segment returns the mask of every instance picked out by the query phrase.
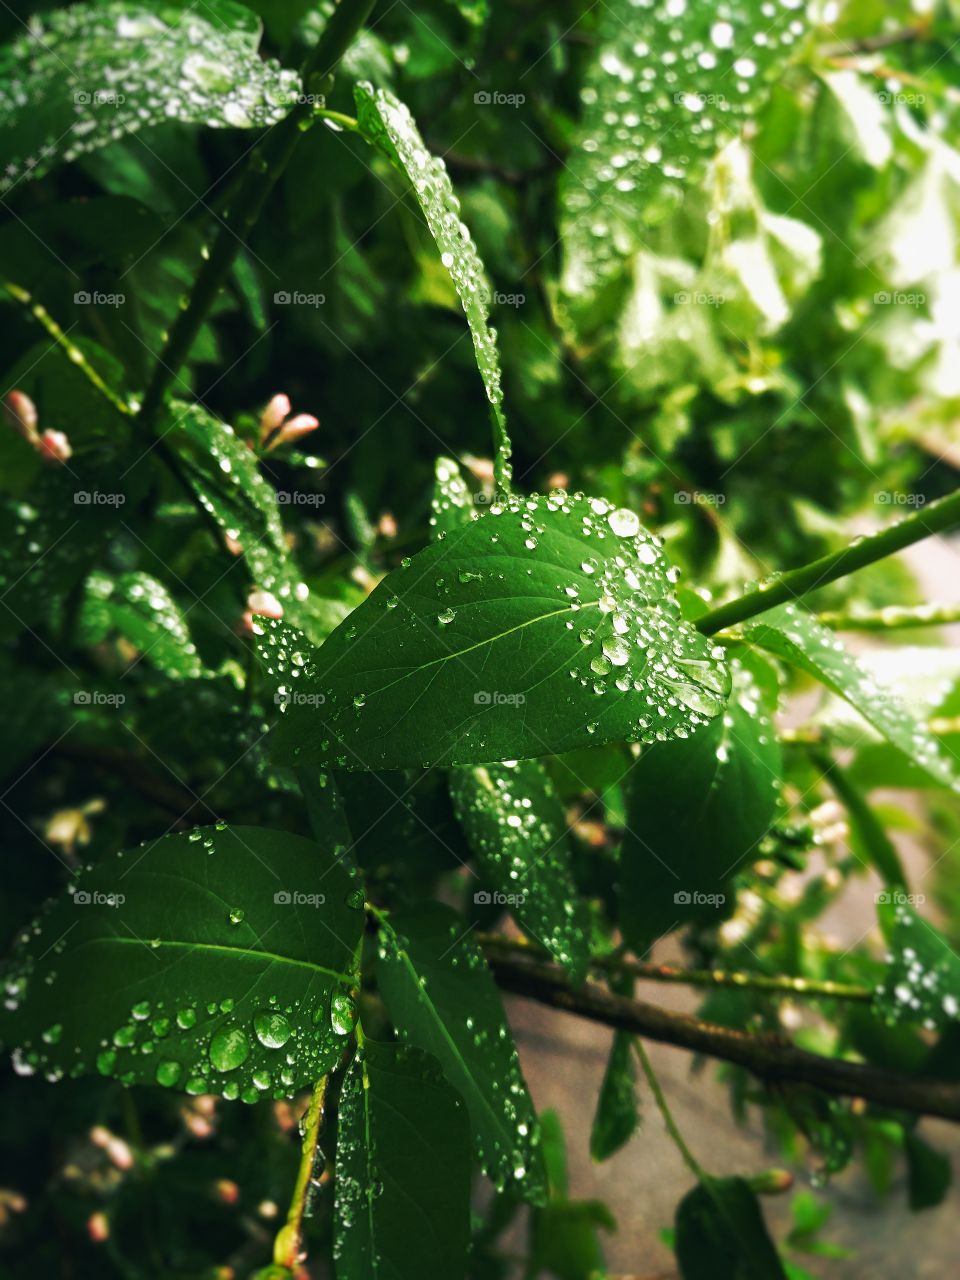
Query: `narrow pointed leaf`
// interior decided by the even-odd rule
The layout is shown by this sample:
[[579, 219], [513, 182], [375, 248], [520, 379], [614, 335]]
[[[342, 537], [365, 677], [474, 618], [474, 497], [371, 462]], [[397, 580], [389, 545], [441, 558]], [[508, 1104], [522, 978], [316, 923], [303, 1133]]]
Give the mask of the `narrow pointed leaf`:
[[434, 1055], [441, 1065], [445, 1075], [467, 1104], [480, 1165], [498, 1186], [535, 1203], [543, 1203], [547, 1189], [535, 1112], [521, 1072], [518, 1055], [504, 1015], [501, 999], [482, 957], [469, 940], [469, 927], [447, 907], [432, 904], [393, 916], [391, 924], [381, 927], [377, 978], [387, 1009], [403, 1039]]
[[569, 971], [574, 981], [582, 981], [588, 966], [590, 918], [573, 878], [569, 835], [563, 811], [544, 767], [538, 761], [521, 761], [504, 764], [452, 769], [450, 776], [450, 789], [455, 811], [466, 833], [481, 882], [496, 891], [517, 921]]
[[744, 628], [749, 639], [789, 663], [809, 673], [833, 692], [845, 699], [877, 730], [940, 785], [957, 790], [960, 786], [952, 761], [925, 726], [901, 708], [896, 689], [884, 687], [848, 652], [836, 635], [798, 605], [782, 605], [747, 623]]
[[461, 1280], [466, 1271], [470, 1226], [471, 1159], [469, 1121], [462, 1100], [440, 1073], [435, 1060], [416, 1049], [367, 1042], [346, 1073], [340, 1099], [335, 1176], [334, 1254], [337, 1280], [368, 1280], [371, 1276], [394, 1280]]
[[104, 146], [127, 132], [172, 120], [218, 127], [256, 128], [278, 122], [296, 101], [300, 78], [258, 55], [260, 24], [247, 8], [230, 0], [205, 0], [203, 5], [105, 3], [80, 4], [32, 18], [28, 29], [0, 50], [0, 136], [6, 169], [0, 179], [0, 194], [25, 177], [39, 177], [57, 163]]
[[358, 120], [362, 131], [408, 179], [460, 299], [471, 332], [477, 363], [497, 426], [499, 470], [504, 481], [509, 482], [509, 447], [502, 404], [501, 372], [495, 332], [488, 324], [491, 298], [482, 262], [467, 228], [461, 220], [459, 204], [442, 159], [429, 153], [409, 109], [388, 90], [377, 89], [365, 82], [354, 86]]
[[744, 1179], [736, 1178], [709, 1178], [689, 1192], [678, 1205], [675, 1222], [675, 1248], [682, 1280], [786, 1280], [786, 1273], [775, 1246], [768, 1233], [756, 1195]]
[[734, 688], [724, 714], [689, 738], [646, 748], [628, 776], [628, 824], [621, 855], [621, 926], [631, 946], [643, 953], [660, 935], [688, 921], [717, 922], [733, 907], [731, 878], [746, 865], [774, 817], [781, 778], [781, 752], [760, 686], [743, 663], [733, 663]]
[[548, 497], [514, 498], [428, 547], [386, 578], [319, 649], [315, 673], [306, 686], [318, 697], [315, 705], [291, 706], [273, 735], [272, 752], [279, 763], [319, 762], [349, 769], [476, 763], [532, 757], [618, 740], [656, 741], [691, 732], [721, 711], [730, 685], [722, 652], [681, 618], [673, 587], [675, 577], [657, 540], [643, 529], [634, 513], [599, 500], [557, 492]]
[[623, 1031], [615, 1031], [592, 1125], [590, 1139], [590, 1152], [594, 1161], [601, 1162], [612, 1156], [626, 1144], [639, 1126], [640, 1116], [636, 1093], [636, 1068], [633, 1050], [633, 1035]]
[[242, 826], [198, 828], [188, 834], [170, 835], [106, 860], [81, 876], [74, 893], [65, 895], [23, 935], [5, 974], [10, 1003], [0, 1025], [20, 1071], [57, 1078], [95, 1072], [131, 1083], [155, 1083], [197, 1094], [214, 1092], [251, 1102], [263, 1097], [288, 1097], [334, 1067], [345, 1047], [350, 1026], [353, 955], [363, 927], [363, 893], [336, 859], [340, 851], [282, 832]]

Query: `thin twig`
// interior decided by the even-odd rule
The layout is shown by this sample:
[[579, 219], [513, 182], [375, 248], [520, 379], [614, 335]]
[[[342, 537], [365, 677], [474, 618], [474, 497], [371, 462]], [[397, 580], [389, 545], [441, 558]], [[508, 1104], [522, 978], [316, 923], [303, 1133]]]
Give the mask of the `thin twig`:
[[319, 1138], [322, 1125], [324, 1102], [328, 1077], [324, 1076], [317, 1082], [312, 1094], [304, 1125], [300, 1165], [285, 1224], [277, 1234], [274, 1245], [273, 1258], [275, 1264], [291, 1271], [296, 1269], [303, 1251], [302, 1228], [309, 1192], [317, 1159]]

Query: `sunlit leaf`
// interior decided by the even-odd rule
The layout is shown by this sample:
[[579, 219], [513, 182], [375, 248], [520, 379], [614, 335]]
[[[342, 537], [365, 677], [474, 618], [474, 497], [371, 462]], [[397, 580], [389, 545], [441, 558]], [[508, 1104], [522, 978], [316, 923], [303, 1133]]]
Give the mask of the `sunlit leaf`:
[[195, 678], [202, 674], [203, 668], [183, 614], [163, 583], [147, 573], [135, 572], [114, 578], [102, 573], [93, 573], [87, 584], [87, 597], [81, 619], [83, 625], [118, 633], [139, 651], [145, 660], [174, 678]]
[[887, 971], [875, 997], [875, 1007], [890, 1023], [905, 1022], [920, 1023], [930, 1029], [941, 1029], [960, 1019], [960, 959], [941, 932], [915, 911], [910, 896], [894, 889], [883, 892], [878, 899], [878, 913], [888, 942]]

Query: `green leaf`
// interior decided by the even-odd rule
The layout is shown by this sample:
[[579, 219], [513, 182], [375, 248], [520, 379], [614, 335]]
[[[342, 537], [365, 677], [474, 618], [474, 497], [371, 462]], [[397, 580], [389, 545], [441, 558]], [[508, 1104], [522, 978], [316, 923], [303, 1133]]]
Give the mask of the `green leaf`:
[[865, 864], [873, 867], [887, 885], [903, 888], [906, 884], [906, 877], [896, 848], [882, 822], [844, 770], [827, 755], [823, 762], [829, 784], [846, 810], [849, 821], [851, 846], [854, 852]]
[[1, 194], [25, 177], [39, 177], [55, 164], [102, 147], [130, 131], [171, 120], [221, 127], [249, 128], [274, 124], [286, 114], [299, 92], [299, 77], [258, 56], [260, 25], [248, 9], [229, 0], [206, 0], [201, 8], [167, 3], [130, 5], [119, 3], [77, 5], [32, 18], [28, 31], [0, 50], [0, 80], [6, 87], [0, 99], [0, 137], [6, 162], [0, 181]]
[[340, 1098], [336, 1157], [334, 1251], [337, 1280], [363, 1280], [381, 1276], [396, 1280], [461, 1280], [466, 1272], [470, 1225], [471, 1162], [469, 1121], [463, 1102], [439, 1072], [435, 1060], [415, 1049], [366, 1042], [346, 1073]]
[[501, 1191], [506, 1189], [534, 1203], [544, 1202], [546, 1181], [536, 1117], [496, 987], [481, 954], [468, 940], [469, 927], [449, 909], [433, 902], [421, 908], [397, 913], [380, 929], [377, 978], [387, 1009], [402, 1038], [433, 1055], [468, 1107], [480, 1164]]
[[941, 1029], [960, 1019], [960, 959], [940, 931], [920, 916], [912, 907], [913, 896], [889, 889], [878, 896], [878, 914], [889, 946], [888, 965], [883, 983], [877, 990], [874, 1003], [876, 1009], [889, 1023], [908, 1022], [922, 1023], [930, 1029]]
[[116, 631], [140, 651], [141, 656], [164, 673], [174, 678], [197, 678], [203, 674], [203, 667], [191, 638], [184, 616], [162, 582], [146, 573], [134, 572], [114, 578], [100, 572], [92, 574], [87, 584], [87, 598], [80, 619], [84, 626], [102, 628], [105, 632]]
[[877, 730], [940, 785], [957, 790], [960, 784], [950, 759], [924, 725], [911, 717], [901, 706], [897, 691], [880, 685], [845, 648], [835, 634], [800, 607], [790, 604], [780, 606], [745, 624], [745, 634], [749, 640], [811, 675], [832, 691], [845, 699]]
[[627, 1143], [639, 1126], [640, 1117], [636, 1093], [636, 1068], [633, 1051], [633, 1035], [623, 1031], [615, 1031], [593, 1121], [590, 1139], [590, 1152], [594, 1161], [601, 1162], [613, 1155]]
[[682, 192], [697, 180], [707, 161], [737, 133], [765, 94], [767, 82], [779, 72], [804, 28], [800, 0], [779, 0], [774, 9], [758, 0], [732, 0], [721, 7], [674, 0], [642, 5], [626, 0], [612, 0], [601, 8], [597, 45], [580, 94], [585, 109], [561, 186], [564, 292], [572, 299], [593, 294], [624, 260], [647, 243], [649, 226], [678, 200]]
[[273, 751], [278, 763], [321, 762], [348, 769], [474, 763], [533, 757], [621, 739], [652, 741], [688, 733], [721, 711], [730, 685], [722, 651], [682, 619], [672, 588], [675, 577], [656, 539], [642, 528], [635, 514], [603, 501], [557, 491], [548, 497], [513, 498], [425, 549], [387, 577], [320, 648], [311, 689], [323, 703], [290, 707], [274, 734]]
[[220, 825], [164, 837], [104, 861], [80, 877], [77, 886], [23, 934], [5, 975], [14, 1010], [3, 1015], [3, 1039], [14, 1048], [18, 1069], [57, 1078], [95, 1072], [131, 1083], [152, 1083], [252, 1102], [262, 1097], [289, 1097], [337, 1065], [350, 1025], [353, 956], [363, 928], [363, 895], [336, 857], [339, 851], [284, 832]]
[[589, 959], [590, 918], [573, 878], [571, 845], [563, 810], [542, 764], [533, 760], [450, 770], [450, 786], [455, 812], [467, 835], [481, 882], [493, 886], [519, 923], [569, 971], [575, 983], [584, 980]]
[[579, 1280], [604, 1274], [604, 1257], [599, 1232], [616, 1232], [616, 1221], [605, 1203], [595, 1200], [574, 1200], [554, 1198], [545, 1206], [534, 1211], [531, 1224], [530, 1255], [530, 1274], [538, 1275], [547, 1274], [563, 1280]]
[[769, 827], [777, 806], [782, 766], [779, 744], [758, 682], [743, 661], [733, 661], [733, 691], [724, 714], [689, 738], [655, 745], [643, 751], [629, 777], [628, 822], [621, 855], [621, 927], [632, 948], [643, 953], [664, 933], [687, 921], [716, 922], [732, 904], [730, 881], [746, 864]]
[[510, 482], [509, 445], [502, 405], [501, 373], [495, 330], [488, 325], [491, 297], [482, 262], [473, 241], [460, 216], [460, 207], [442, 159], [429, 153], [409, 109], [389, 91], [364, 82], [354, 86], [358, 122], [363, 133], [409, 181], [446, 268], [452, 278], [465, 313], [473, 341], [477, 363], [496, 424], [498, 441], [498, 471], [505, 488]]
[[737, 1177], [719, 1179], [710, 1177], [689, 1192], [677, 1206], [675, 1222], [675, 1248], [682, 1280], [786, 1280], [783, 1264], [769, 1235], [755, 1194], [744, 1179]]
[[434, 488], [431, 503], [431, 524], [434, 538], [442, 537], [468, 522], [473, 513], [472, 498], [457, 463], [452, 459], [440, 456], [436, 459]]
[[934, 1149], [913, 1129], [906, 1129], [904, 1136], [904, 1148], [907, 1160], [909, 1201], [911, 1209], [916, 1212], [942, 1203], [952, 1182], [952, 1165], [949, 1157]]

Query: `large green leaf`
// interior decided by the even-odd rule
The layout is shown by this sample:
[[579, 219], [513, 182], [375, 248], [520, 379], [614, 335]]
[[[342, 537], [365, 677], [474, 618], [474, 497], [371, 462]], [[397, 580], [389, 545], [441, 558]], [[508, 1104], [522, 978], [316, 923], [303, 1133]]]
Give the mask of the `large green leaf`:
[[636, 1068], [633, 1049], [633, 1034], [623, 1031], [615, 1031], [593, 1119], [590, 1138], [590, 1152], [594, 1161], [602, 1162], [620, 1150], [630, 1139], [640, 1123], [640, 1118], [636, 1092]]
[[756, 1196], [744, 1178], [710, 1178], [699, 1184], [682, 1199], [677, 1207], [675, 1223], [675, 1248], [682, 1280], [787, 1280], [783, 1265], [767, 1230]]
[[32, 18], [28, 31], [0, 50], [0, 136], [5, 163], [0, 192], [8, 190], [22, 178], [41, 176], [58, 160], [70, 160], [138, 129], [173, 119], [219, 127], [249, 128], [277, 123], [297, 100], [299, 77], [258, 56], [260, 25], [247, 8], [230, 0], [204, 0], [203, 6], [161, 3], [81, 4]]
[[456, 815], [466, 832], [481, 882], [493, 888], [521, 925], [581, 982], [589, 961], [589, 915], [573, 879], [569, 835], [563, 810], [543, 765], [531, 760], [476, 767], [456, 768], [450, 773], [450, 789]]
[[923, 723], [913, 718], [901, 705], [897, 690], [882, 686], [846, 649], [836, 635], [801, 607], [789, 603], [768, 611], [745, 625], [746, 638], [789, 663], [805, 671], [848, 702], [878, 731], [939, 784], [957, 790], [960, 784], [952, 762]]
[[471, 1159], [469, 1121], [464, 1103], [439, 1072], [435, 1060], [413, 1048], [366, 1042], [345, 1076], [339, 1107], [336, 1162], [334, 1255], [338, 1280], [388, 1280], [462, 1280], [466, 1271], [470, 1224]]
[[598, 499], [556, 491], [548, 497], [512, 498], [427, 548], [388, 576], [321, 647], [309, 686], [319, 701], [290, 707], [274, 734], [273, 753], [280, 763], [320, 762], [343, 768], [399, 768], [417, 764], [449, 765], [531, 757], [619, 740], [652, 741], [687, 735], [722, 710], [730, 682], [721, 651], [683, 620], [672, 588], [675, 577], [656, 538], [644, 531], [634, 513]]
[[97, 571], [87, 581], [87, 597], [81, 617], [89, 642], [115, 630], [139, 650], [144, 659], [173, 678], [195, 678], [203, 674], [203, 668], [183, 614], [161, 581], [144, 572], [132, 572], [115, 578]]
[[460, 207], [442, 159], [429, 153], [409, 109], [388, 90], [375, 88], [367, 82], [354, 86], [358, 120], [362, 131], [409, 180], [445, 267], [450, 273], [465, 313], [473, 341], [477, 363], [497, 426], [500, 475], [505, 483], [510, 483], [509, 450], [502, 404], [501, 372], [495, 330], [488, 325], [491, 297], [482, 262], [468, 230], [460, 216]]
[[546, 1184], [537, 1122], [499, 995], [482, 956], [468, 939], [469, 928], [450, 909], [434, 903], [393, 916], [391, 924], [381, 926], [377, 978], [388, 1011], [403, 1039], [434, 1055], [468, 1107], [480, 1164], [497, 1186], [538, 1204], [545, 1199]]
[[621, 856], [621, 925], [629, 944], [642, 953], [665, 932], [686, 921], [717, 921], [732, 904], [730, 881], [741, 870], [768, 829], [775, 812], [781, 776], [781, 752], [760, 685], [745, 665], [735, 660], [733, 691], [724, 714], [689, 738], [646, 748], [629, 776], [628, 821]]
[[888, 943], [887, 968], [883, 983], [877, 988], [874, 1005], [888, 1023], [909, 1022], [921, 1023], [929, 1029], [941, 1029], [960, 1019], [960, 959], [943, 934], [914, 910], [912, 897], [894, 888], [881, 894], [878, 900], [878, 912]]
[[582, 89], [583, 118], [567, 164], [561, 192], [564, 265], [563, 286], [567, 296], [591, 295], [624, 259], [645, 245], [649, 227], [697, 179], [706, 161], [738, 131], [765, 92], [768, 79], [779, 70], [803, 30], [802, 0], [727, 0], [709, 5], [687, 0], [662, 0], [641, 4], [628, 0], [612, 0], [601, 7], [597, 46]]
[[18, 1069], [58, 1078], [96, 1072], [130, 1083], [153, 1083], [253, 1102], [262, 1097], [289, 1097], [337, 1064], [352, 1026], [353, 957], [363, 926], [363, 893], [330, 851], [288, 832], [219, 825], [163, 838], [106, 860], [81, 876], [77, 886], [23, 934], [5, 975], [10, 1001], [2, 1022], [4, 1042], [14, 1045]]

